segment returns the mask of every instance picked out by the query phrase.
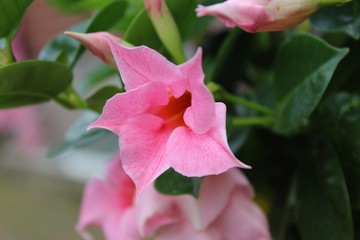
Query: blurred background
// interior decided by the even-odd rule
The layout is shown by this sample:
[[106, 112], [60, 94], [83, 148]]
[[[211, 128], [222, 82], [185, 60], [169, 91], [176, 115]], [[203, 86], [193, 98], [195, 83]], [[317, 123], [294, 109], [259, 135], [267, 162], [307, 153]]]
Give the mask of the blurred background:
[[[66, 110], [55, 103], [47, 103], [34, 106], [0, 111], [0, 240], [36, 240], [43, 239], [60, 240], [80, 239], [75, 231], [75, 225], [77, 220], [83, 188], [87, 180], [92, 176], [102, 174], [106, 160], [112, 156], [117, 144], [116, 138], [110, 135], [99, 142], [96, 147], [90, 146], [72, 151], [57, 151], [66, 149], [63, 143], [68, 128], [82, 116], [82, 112]], [[37, 57], [41, 48], [55, 36], [88, 16], [86, 12], [81, 14], [65, 13], [55, 8], [53, 4], [44, 0], [35, 0], [28, 10], [22, 24], [21, 29], [13, 43], [13, 47], [17, 60], [25, 60]], [[74, 74], [75, 83], [81, 79], [93, 66], [99, 64], [96, 58], [85, 53], [75, 68]], [[92, 120], [98, 116], [85, 116]]]

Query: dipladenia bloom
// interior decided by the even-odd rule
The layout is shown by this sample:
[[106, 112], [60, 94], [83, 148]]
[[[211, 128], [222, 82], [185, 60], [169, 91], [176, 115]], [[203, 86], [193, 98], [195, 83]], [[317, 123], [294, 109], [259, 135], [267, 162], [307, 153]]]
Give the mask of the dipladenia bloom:
[[225, 126], [226, 108], [223, 103], [215, 103], [214, 98], [203, 83], [204, 77], [201, 64], [202, 53], [199, 49], [195, 56], [184, 64], [175, 65], [154, 50], [144, 46], [132, 48], [127, 48], [108, 38], [109, 44], [125, 86], [126, 92], [118, 94], [108, 100], [99, 119], [88, 128], [104, 128], [112, 131], [119, 136], [120, 154], [125, 172], [132, 178], [136, 185], [139, 193], [165, 171], [171, 167], [185, 176], [202, 176], [222, 173], [232, 167], [240, 167], [247, 168], [248, 166], [237, 160], [231, 151], [227, 143]]
[[95, 179], [91, 180], [87, 186], [84, 193], [79, 220], [77, 226], [78, 232], [86, 239], [92, 239], [86, 231], [88, 227], [93, 226], [101, 227], [107, 240], [143, 240], [147, 239], [166, 240], [218, 240], [222, 239], [233, 240], [267, 240], [271, 239], [266, 218], [260, 209], [253, 201], [253, 189], [244, 175], [235, 168], [219, 175], [206, 177], [201, 186], [198, 200], [189, 195], [171, 196], [159, 194], [152, 184], [145, 190], [141, 198], [137, 200], [135, 196], [135, 185], [122, 169], [122, 165], [118, 156], [109, 163], [105, 180]]
[[346, 2], [346, 0], [327, 0], [323, 1], [317, 0], [227, 0], [227, 1], [209, 6], [205, 7], [206, 6], [199, 5], [197, 9], [197, 16], [214, 15], [224, 21], [227, 27], [233, 27], [237, 26], [248, 32], [279, 31], [293, 27], [306, 19], [323, 4], [332, 4]]

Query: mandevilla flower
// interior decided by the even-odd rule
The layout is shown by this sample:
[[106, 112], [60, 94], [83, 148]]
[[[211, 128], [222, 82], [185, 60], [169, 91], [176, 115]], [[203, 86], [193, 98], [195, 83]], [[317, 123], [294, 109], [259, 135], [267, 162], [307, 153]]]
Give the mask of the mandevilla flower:
[[204, 76], [201, 64], [201, 49], [196, 54], [192, 59], [181, 65], [175, 65], [154, 50], [144, 46], [132, 48], [127, 48], [108, 38], [111, 49], [125, 86], [126, 92], [116, 95], [108, 100], [99, 119], [89, 126], [89, 128], [101, 127], [110, 130], [119, 136], [120, 154], [125, 172], [132, 178], [136, 185], [139, 194], [153, 181], [161, 174], [171, 167], [185, 176], [202, 176], [222, 173], [228, 169], [234, 167], [248, 168], [248, 166], [238, 161], [232, 153], [227, 143], [225, 126], [226, 108], [223, 103], [215, 103], [213, 97], [203, 82]]
[[227, 27], [233, 27], [237, 26], [248, 32], [279, 31], [293, 27], [306, 19], [323, 4], [330, 4], [346, 2], [346, 0], [324, 0], [326, 1], [318, 0], [227, 0], [227, 1], [206, 7], [201, 5], [200, 4], [196, 10], [198, 16], [213, 15], [218, 17], [223, 21], [224, 21]]
[[118, 155], [109, 164], [105, 180], [94, 179], [90, 181], [85, 190], [83, 198], [79, 220], [77, 226], [78, 231], [86, 240], [92, 237], [85, 230], [92, 225], [101, 227], [107, 240], [138, 240], [145, 239], [168, 240], [182, 240], [186, 239], [197, 240], [266, 240], [271, 239], [266, 219], [263, 213], [253, 201], [253, 190], [245, 176], [240, 171], [233, 169], [219, 175], [206, 177], [201, 186], [198, 200], [189, 195], [169, 196], [158, 193], [152, 184], [147, 188], [140, 199], [135, 198], [135, 187], [132, 181], [125, 173], [122, 168]]

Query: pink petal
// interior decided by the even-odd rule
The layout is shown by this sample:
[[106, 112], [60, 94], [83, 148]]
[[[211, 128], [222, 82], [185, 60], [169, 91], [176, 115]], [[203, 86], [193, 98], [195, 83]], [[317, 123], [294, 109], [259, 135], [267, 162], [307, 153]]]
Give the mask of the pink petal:
[[230, 240], [269, 240], [271, 239], [266, 218], [263, 213], [257, 205], [245, 194], [240, 190], [238, 190], [233, 193], [228, 205], [222, 214], [214, 224], [215, 225], [223, 230], [223, 238]]
[[124, 47], [111, 39], [109, 39], [109, 44], [124, 83], [127, 91], [151, 82], [163, 82], [165, 83], [178, 80], [182, 78], [181, 73], [177, 67], [156, 51], [145, 46], [130, 48]]
[[154, 185], [150, 185], [143, 193], [139, 200], [136, 208], [137, 212], [139, 229], [143, 237], [151, 237], [155, 235], [158, 229], [166, 225], [172, 224], [177, 222], [179, 217], [179, 213], [174, 203], [175, 203], [174, 198], [161, 194], [155, 189]]
[[137, 240], [142, 239], [138, 229], [136, 221], [137, 221], [136, 209], [134, 208], [129, 208], [122, 214], [122, 219], [118, 222], [118, 226], [109, 226], [107, 237], [106, 239], [109, 240]]
[[215, 119], [215, 102], [213, 97], [209, 90], [208, 90], [204, 84], [190, 84], [191, 89], [190, 90], [192, 99], [191, 100], [191, 106], [187, 108], [184, 114], [184, 120], [187, 126], [191, 128], [195, 133], [200, 134], [207, 132], [214, 123]]
[[166, 143], [171, 132], [163, 127], [164, 120], [156, 116], [149, 114], [138, 114], [127, 121], [122, 128], [121, 131], [119, 144], [120, 144], [122, 164], [125, 171], [132, 179], [136, 183], [137, 195], [138, 197], [150, 183], [154, 181], [158, 176], [170, 167], [163, 157], [165, 151]]
[[237, 169], [233, 168], [222, 174], [217, 175], [207, 176], [201, 185], [198, 199], [196, 200], [192, 197], [187, 195], [179, 196], [177, 198], [177, 203], [196, 229], [201, 230], [207, 229], [220, 215], [227, 205], [230, 199], [232, 193], [236, 188], [240, 188], [250, 198], [252, 198], [254, 194], [252, 188], [244, 174]]
[[[117, 218], [117, 216], [120, 216], [122, 209], [118, 209], [117, 202], [118, 194], [109, 186], [103, 182], [97, 179], [92, 179], [88, 184], [85, 189], [85, 190], [81, 206], [80, 214], [78, 222], [76, 226], [77, 231], [86, 239], [91, 239], [90, 235], [86, 231], [87, 228], [91, 226], [100, 226], [105, 228], [108, 223], [109, 225], [108, 218]], [[111, 226], [114, 223], [110, 222]]]
[[190, 83], [196, 83], [194, 84], [203, 83], [204, 81], [204, 75], [202, 67], [202, 49], [198, 48], [197, 52], [195, 54], [191, 59], [184, 63], [178, 66], [180, 70], [188, 81]]
[[243, 1], [233, 0], [229, 0], [224, 2], [205, 7], [200, 5], [198, 7], [196, 10], [198, 16], [212, 15], [217, 17], [224, 21], [227, 27], [233, 27], [237, 26], [248, 32], [256, 32], [261, 25], [270, 21], [271, 17], [265, 12], [264, 5], [268, 2], [263, 0], [253, 0]]
[[169, 98], [167, 89], [165, 84], [158, 82], [154, 82], [145, 85], [133, 90], [125, 92], [126, 93], [117, 94], [113, 97], [107, 101], [104, 107], [103, 112], [99, 119], [93, 123], [87, 128], [89, 129], [97, 127], [98, 128], [104, 128], [114, 132], [114, 133], [119, 134], [120, 129], [127, 119], [135, 114], [142, 113], [149, 109], [150, 107], [163, 105], [167, 104]]
[[204, 231], [197, 231], [197, 230], [193, 228], [192, 224], [184, 217], [182, 217], [181, 220], [173, 224], [171, 224], [159, 229], [158, 233], [156, 236], [156, 240], [189, 240], [221, 240], [223, 239], [220, 234], [219, 230], [215, 228], [209, 228]]
[[106, 32], [86, 33], [88, 34], [81, 33], [69, 32], [65, 32], [64, 34], [77, 40], [83, 44], [91, 53], [98, 57], [105, 63], [115, 67], [116, 65], [115, 61], [113, 57], [108, 43], [108, 38], [112, 39], [117, 42], [121, 42], [121, 39], [110, 33]]
[[224, 104], [220, 103], [216, 103], [216, 119], [214, 125], [207, 133], [199, 134], [194, 133], [191, 129], [184, 127], [175, 128], [168, 141], [166, 152], [166, 158], [170, 165], [178, 172], [186, 176], [202, 176], [219, 174], [226, 171], [230, 168], [235, 167], [249, 168], [248, 166], [238, 161], [232, 153], [227, 143], [225, 126], [226, 108]]

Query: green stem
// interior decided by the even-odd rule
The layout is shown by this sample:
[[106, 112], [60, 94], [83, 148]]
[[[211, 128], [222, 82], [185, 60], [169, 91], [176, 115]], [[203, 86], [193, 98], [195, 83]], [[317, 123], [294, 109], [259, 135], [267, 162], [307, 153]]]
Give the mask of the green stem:
[[273, 116], [275, 112], [271, 109], [263, 105], [238, 96], [232, 94], [228, 92], [219, 85], [213, 82], [211, 82], [207, 84], [207, 85], [209, 89], [219, 100], [224, 101], [243, 106], [249, 109], [252, 109], [264, 114]]
[[10, 63], [15, 62], [15, 60], [12, 53], [11, 40], [11, 36], [10, 38], [9, 36], [5, 38], [5, 42], [6, 56], [7, 62]]
[[239, 118], [233, 118], [232, 120], [232, 124], [238, 126], [245, 126], [254, 125], [267, 126], [272, 124], [274, 120], [272, 117], [241, 117]]
[[58, 95], [55, 99], [55, 100], [63, 106], [69, 109], [87, 109], [89, 108], [87, 104], [78, 94], [72, 87], [69, 87], [68, 89]]

